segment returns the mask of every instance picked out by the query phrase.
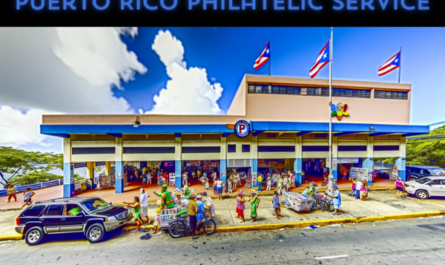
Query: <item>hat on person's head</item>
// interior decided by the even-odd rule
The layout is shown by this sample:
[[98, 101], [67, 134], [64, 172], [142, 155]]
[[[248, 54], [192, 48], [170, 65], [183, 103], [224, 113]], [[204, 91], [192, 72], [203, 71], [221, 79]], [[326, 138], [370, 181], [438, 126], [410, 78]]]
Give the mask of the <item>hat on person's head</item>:
[[334, 185], [332, 186], [337, 189], [338, 189], [338, 186]]
[[239, 190], [238, 195], [240, 195], [238, 196], [243, 195], [243, 191], [241, 190]]
[[198, 199], [202, 199], [202, 195], [198, 195], [197, 198]]
[[195, 199], [196, 197], [196, 195], [194, 194], [192, 194], [188, 197], [191, 199]]

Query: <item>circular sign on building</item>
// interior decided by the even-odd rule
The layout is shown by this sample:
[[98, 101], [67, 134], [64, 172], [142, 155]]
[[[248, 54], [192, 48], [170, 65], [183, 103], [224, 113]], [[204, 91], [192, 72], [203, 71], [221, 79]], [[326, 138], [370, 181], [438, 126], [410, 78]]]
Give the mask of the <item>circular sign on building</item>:
[[235, 131], [235, 133], [238, 137], [242, 138], [247, 137], [250, 133], [250, 125], [247, 121], [241, 120], [237, 122], [234, 127]]

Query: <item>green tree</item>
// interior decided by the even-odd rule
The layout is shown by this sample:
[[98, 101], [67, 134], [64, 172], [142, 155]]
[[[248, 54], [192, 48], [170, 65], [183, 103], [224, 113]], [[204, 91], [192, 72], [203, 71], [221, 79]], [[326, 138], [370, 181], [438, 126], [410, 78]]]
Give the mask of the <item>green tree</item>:
[[[421, 139], [412, 139], [407, 141], [406, 157], [407, 165], [414, 165], [437, 166], [445, 168], [445, 126], [442, 126], [430, 132]], [[385, 163], [395, 163], [396, 158], [375, 158], [374, 160], [379, 162], [382, 161]]]
[[63, 169], [63, 155], [52, 153], [30, 152], [10, 147], [0, 146], [0, 172], [12, 175], [9, 177], [4, 176], [4, 174], [0, 174], [0, 184], [6, 185], [10, 179], [21, 176], [32, 174], [36, 175], [37, 173], [41, 173], [43, 177], [48, 175], [48, 171], [56, 168]]
[[62, 176], [61, 176], [46, 172], [41, 172], [35, 171], [27, 174], [19, 175], [17, 175], [11, 179], [10, 179], [8, 183], [15, 185], [24, 185], [50, 181], [55, 180], [61, 179], [64, 177]]

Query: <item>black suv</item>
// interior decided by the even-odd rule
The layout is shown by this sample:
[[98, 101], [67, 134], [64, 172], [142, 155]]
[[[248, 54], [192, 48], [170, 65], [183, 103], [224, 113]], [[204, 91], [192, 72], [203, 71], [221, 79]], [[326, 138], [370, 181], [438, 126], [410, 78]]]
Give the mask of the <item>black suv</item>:
[[36, 245], [40, 243], [46, 234], [61, 233], [83, 233], [92, 244], [101, 241], [106, 233], [124, 225], [130, 221], [133, 215], [129, 210], [122, 207], [115, 207], [108, 203], [98, 198], [91, 198], [75, 197], [73, 198], [62, 198], [43, 201], [32, 204], [17, 217], [15, 230], [24, 236], [27, 244], [32, 245]]
[[407, 181], [414, 181], [420, 179], [424, 177], [433, 176], [438, 176], [442, 175], [443, 169], [437, 167], [427, 166], [420, 166], [414, 165], [416, 166], [406, 166], [406, 171]]

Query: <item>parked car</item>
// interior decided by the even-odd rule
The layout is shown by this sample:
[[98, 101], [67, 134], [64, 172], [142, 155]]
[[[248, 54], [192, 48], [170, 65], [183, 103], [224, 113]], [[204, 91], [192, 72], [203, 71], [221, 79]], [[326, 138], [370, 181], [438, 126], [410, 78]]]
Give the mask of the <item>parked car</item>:
[[385, 168], [381, 169], [375, 169], [376, 175], [376, 176], [380, 178], [389, 179], [390, 177], [390, 170], [392, 170], [388, 168]]
[[418, 180], [414, 181], [409, 181], [405, 182], [406, 191], [410, 194], [415, 195], [420, 199], [426, 199], [432, 196], [438, 196], [445, 197], [445, 176], [431, 176], [429, 177], [424, 177]]
[[442, 169], [437, 167], [427, 166], [406, 166], [406, 171], [407, 181], [412, 181], [431, 176], [438, 176], [442, 175]]
[[122, 207], [115, 207], [99, 198], [91, 198], [75, 197], [73, 198], [62, 198], [37, 202], [31, 205], [26, 209], [17, 217], [15, 230], [24, 236], [26, 243], [30, 245], [36, 245], [40, 243], [46, 235], [57, 233], [57, 234], [64, 233], [68, 234], [75, 233], [83, 233], [91, 243], [96, 243], [101, 241], [106, 233], [123, 226], [131, 220], [133, 215], [129, 210]]

